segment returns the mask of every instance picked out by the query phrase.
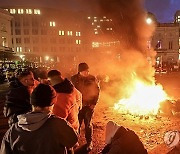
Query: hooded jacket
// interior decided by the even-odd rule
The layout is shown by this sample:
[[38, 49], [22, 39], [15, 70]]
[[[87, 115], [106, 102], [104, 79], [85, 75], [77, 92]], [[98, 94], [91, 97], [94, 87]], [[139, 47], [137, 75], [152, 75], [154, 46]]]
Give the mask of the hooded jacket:
[[[127, 129], [122, 126], [113, 126], [113, 128], [111, 124], [112, 130], [112, 131], [116, 131], [114, 135], [112, 136], [111, 137], [110, 142], [111, 143], [107, 142], [108, 143], [105, 147], [102, 152], [102, 154], [147, 154], [147, 150], [145, 149], [143, 144], [140, 140], [138, 136], [136, 135], [134, 131]], [[111, 133], [110, 131], [107, 133]]]
[[74, 129], [78, 131], [79, 126], [78, 115], [79, 111], [82, 107], [82, 96], [80, 92], [78, 91], [68, 79], [64, 79], [64, 81], [60, 83], [53, 86], [57, 93], [57, 101], [54, 105], [53, 110], [53, 112], [55, 115], [67, 120], [72, 126]]
[[74, 146], [78, 139], [77, 136], [72, 127], [69, 126], [65, 120], [56, 117], [52, 115], [40, 112], [31, 112], [31, 113], [20, 115], [18, 117], [18, 123], [15, 123], [6, 133], [2, 141], [1, 148], [1, 154], [17, 153], [32, 154], [66, 154], [66, 147], [70, 148]]

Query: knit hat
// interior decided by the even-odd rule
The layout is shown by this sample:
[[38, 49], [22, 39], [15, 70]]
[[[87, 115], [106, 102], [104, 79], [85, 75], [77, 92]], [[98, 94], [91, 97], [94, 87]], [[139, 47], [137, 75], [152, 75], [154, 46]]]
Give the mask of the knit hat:
[[114, 121], [109, 121], [106, 126], [105, 141], [106, 144], [110, 144], [112, 139], [120, 126], [113, 122]]
[[39, 84], [34, 90], [32, 93], [30, 98], [30, 102], [33, 106], [44, 107], [52, 106], [56, 101], [56, 92], [53, 87], [52, 87], [49, 85], [43, 84]]
[[86, 70], [89, 69], [89, 65], [88, 67], [87, 63], [80, 63], [78, 66], [78, 72], [81, 72]]

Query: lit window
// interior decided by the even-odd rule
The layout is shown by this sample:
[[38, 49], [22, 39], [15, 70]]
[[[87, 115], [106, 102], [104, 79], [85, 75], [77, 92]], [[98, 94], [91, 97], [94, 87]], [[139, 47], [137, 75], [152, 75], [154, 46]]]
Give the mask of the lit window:
[[22, 47], [16, 47], [16, 51], [18, 52], [22, 52]]
[[106, 30], [111, 30], [108, 28], [106, 28]]
[[94, 23], [91, 24], [94, 25]]
[[100, 25], [97, 25], [97, 28], [100, 28]]
[[72, 36], [72, 31], [67, 31], [67, 34], [68, 36]]
[[147, 48], [150, 49], [151, 47], [151, 41], [147, 41]]
[[98, 31], [95, 31], [96, 36], [98, 33]]
[[161, 41], [158, 41], [156, 45], [156, 49], [161, 49], [162, 48], [161, 43]]
[[4, 9], [4, 10], [8, 11], [8, 9]]
[[112, 28], [109, 29], [112, 30]]
[[91, 19], [90, 15], [88, 18], [89, 19]]
[[96, 31], [97, 31], [97, 29], [93, 29]]
[[23, 14], [24, 12], [24, 10], [22, 9], [18, 9], [18, 14]]
[[55, 25], [56, 25], [54, 21], [50, 21], [50, 25], [51, 27], [55, 27]]
[[109, 19], [107, 19], [105, 20], [109, 22]]
[[96, 18], [94, 21], [95, 22], [97, 22]]
[[60, 36], [64, 36], [65, 34], [65, 32], [60, 30], [59, 33]]
[[100, 19], [100, 22], [103, 22], [103, 19]]
[[97, 19], [97, 17], [94, 17], [94, 19]]
[[81, 40], [76, 40], [76, 44], [81, 44]]
[[104, 19], [106, 19], [106, 16], [103, 16]]
[[14, 9], [10, 9], [10, 13], [13, 14], [17, 13], [16, 12], [16, 10]]
[[81, 33], [80, 32], [76, 32], [76, 36], [81, 36]]
[[34, 9], [34, 14], [41, 14], [40, 10], [38, 9]]
[[26, 14], [32, 14], [32, 10], [30, 9], [26, 9]]
[[5, 47], [6, 45], [6, 37], [2, 37], [2, 46]]
[[101, 45], [97, 42], [92, 42], [92, 47], [95, 48], [99, 47]]

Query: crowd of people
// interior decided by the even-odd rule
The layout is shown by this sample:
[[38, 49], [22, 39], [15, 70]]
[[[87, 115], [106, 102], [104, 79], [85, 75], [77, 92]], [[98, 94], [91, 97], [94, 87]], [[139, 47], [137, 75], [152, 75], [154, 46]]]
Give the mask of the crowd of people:
[[[100, 88], [97, 78], [89, 73], [89, 66], [85, 63], [80, 63], [78, 66], [78, 73], [72, 76], [71, 79], [64, 78], [59, 70], [51, 70], [48, 72], [43, 72], [36, 81], [32, 72], [28, 70], [25, 70], [18, 74], [14, 81], [10, 83], [9, 91], [7, 94], [3, 112], [5, 117], [8, 117], [9, 129], [5, 134], [1, 144], [1, 154], [18, 153], [23, 153], [30, 154], [35, 153], [39, 154], [62, 153], [62, 154], [69, 153], [74, 153], [75, 150], [79, 148], [78, 140], [81, 132], [81, 128], [83, 121], [85, 127], [86, 149], [87, 153], [93, 149], [93, 130], [92, 119], [95, 108], [99, 98]], [[115, 154], [123, 153], [146, 154], [147, 152], [142, 143], [134, 132], [123, 127], [118, 126], [112, 122], [107, 123], [106, 136], [108, 140], [105, 147], [102, 151], [102, 153]]]

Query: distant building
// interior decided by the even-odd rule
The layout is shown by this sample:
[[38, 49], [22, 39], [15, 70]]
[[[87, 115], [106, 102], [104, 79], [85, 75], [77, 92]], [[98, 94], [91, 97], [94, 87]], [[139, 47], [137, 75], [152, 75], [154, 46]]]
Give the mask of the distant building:
[[12, 17], [6, 10], [0, 9], [0, 53], [1, 51], [10, 50], [12, 48], [11, 33], [11, 23]]
[[14, 17], [11, 24], [12, 30], [12, 38], [13, 50], [21, 56], [25, 55], [26, 59], [31, 61], [42, 62], [48, 61], [53, 62], [59, 62], [68, 57], [71, 62], [76, 59], [77, 59], [76, 55], [84, 52], [88, 52], [91, 47], [86, 39], [87, 37], [86, 30], [89, 29], [86, 25], [81, 24], [82, 21], [80, 17], [77, 17], [78, 14], [74, 14], [69, 12], [63, 12], [59, 10], [45, 8], [15, 7], [4, 8], [9, 11], [12, 16]]
[[152, 43], [151, 41], [152, 47], [153, 47], [156, 52], [157, 50], [157, 55], [156, 57], [157, 61], [171, 63], [177, 63], [179, 59], [179, 24], [173, 23], [158, 23], [156, 29], [152, 38]]
[[100, 52], [105, 54], [109, 54], [113, 53], [114, 50], [120, 45], [120, 41], [116, 38], [115, 33], [116, 33], [115, 31], [117, 27], [114, 26], [113, 21], [112, 19], [105, 16], [89, 16], [88, 15], [87, 20], [88, 18], [87, 23], [92, 26], [91, 27], [92, 33], [91, 31], [92, 37], [91, 42], [93, 52], [94, 51]]
[[180, 10], [176, 11], [176, 12], [174, 16], [174, 22], [176, 23], [180, 23]]

